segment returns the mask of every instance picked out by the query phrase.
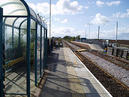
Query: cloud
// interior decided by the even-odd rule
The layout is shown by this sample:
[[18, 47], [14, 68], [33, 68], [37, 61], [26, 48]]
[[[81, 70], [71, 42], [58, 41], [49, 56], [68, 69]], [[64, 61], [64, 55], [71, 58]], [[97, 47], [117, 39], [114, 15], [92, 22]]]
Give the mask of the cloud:
[[118, 39], [129, 40], [128, 37], [129, 37], [129, 33], [121, 33], [118, 37]]
[[97, 2], [96, 0], [96, 5], [100, 7], [102, 7], [104, 5], [111, 6], [115, 5], [119, 5], [120, 3], [120, 1], [115, 1], [107, 2], [103, 2], [98, 0]]
[[113, 17], [118, 18], [128, 18], [129, 16], [129, 8], [128, 10], [127, 8], [125, 13], [118, 12], [114, 14], [113, 13]]
[[60, 20], [60, 18], [55, 17], [54, 20], [55, 22], [59, 22]]
[[100, 7], [105, 4], [103, 3], [105, 2], [100, 1], [96, 1], [96, 5]]
[[74, 36], [81, 35], [81, 37], [84, 37], [85, 33], [84, 31], [78, 30], [75, 28], [71, 27], [67, 26], [69, 27], [57, 27], [52, 29], [52, 36], [61, 37], [63, 37], [67, 35], [68, 36]]
[[87, 27], [88, 25], [89, 24], [85, 24], [84, 27]]
[[62, 23], [67, 23], [68, 21], [69, 20], [65, 19], [60, 22]]
[[[101, 31], [102, 33], [101, 32], [101, 37], [105, 39], [115, 39], [116, 38], [116, 34], [114, 29], [109, 29], [111, 30], [105, 30]], [[123, 28], [119, 28], [118, 31], [118, 39], [124, 39], [129, 40], [128, 38], [129, 36], [129, 29], [125, 27]]]
[[62, 23], [63, 24], [68, 22], [68, 19], [64, 18], [66, 19], [62, 19], [56, 17], [52, 19], [55, 21], [54, 22]]
[[53, 35], [53, 36], [60, 37], [58, 36], [63, 37], [67, 35], [72, 36], [76, 35], [76, 32], [74, 28], [70, 27], [56, 27], [58, 28], [54, 28], [52, 29]]
[[33, 3], [29, 3], [29, 6], [36, 12], [40, 13], [44, 15], [49, 14], [49, 5], [46, 1], [46, 3], [39, 3], [35, 4]]
[[86, 6], [83, 8], [87, 9], [90, 7]]
[[[89, 31], [88, 30], [82, 31], [84, 30], [77, 30], [76, 28], [70, 27], [56, 27], [58, 28], [54, 27], [53, 27], [52, 31], [52, 35], [58, 37], [63, 37], [67, 35], [70, 36], [74, 36], [81, 35], [81, 37], [85, 37], [85, 33], [86, 33], [86, 37], [90, 38], [89, 37]], [[116, 38], [115, 27], [113, 24], [114, 28], [110, 29], [103, 28], [101, 25], [100, 34], [100, 38], [105, 39], [115, 39]], [[118, 39], [128, 39], [129, 35], [129, 25], [125, 25], [127, 26], [122, 27], [124, 26], [119, 27], [118, 32]], [[90, 36], [92, 38], [97, 38], [97, 33], [98, 35], [97, 28], [98, 27], [94, 28], [96, 30], [91, 29]], [[92, 26], [91, 27], [92, 29]]]
[[107, 23], [108, 21], [109, 23], [109, 18], [100, 14], [101, 13], [97, 13], [96, 15], [91, 22], [93, 24], [98, 24], [98, 25]]
[[[81, 5], [79, 5], [78, 1], [63, 0], [58, 0], [56, 4], [52, 4], [52, 15], [57, 15], [72, 14], [76, 14], [80, 12], [82, 10], [83, 6]], [[30, 7], [33, 7], [31, 8], [35, 10], [35, 11], [44, 15], [48, 15], [49, 13], [49, 3], [45, 2], [41, 3], [33, 4], [35, 3], [29, 3]]]
[[115, 5], [119, 5], [120, 3], [120, 1], [113, 1], [105, 3], [109, 6]]

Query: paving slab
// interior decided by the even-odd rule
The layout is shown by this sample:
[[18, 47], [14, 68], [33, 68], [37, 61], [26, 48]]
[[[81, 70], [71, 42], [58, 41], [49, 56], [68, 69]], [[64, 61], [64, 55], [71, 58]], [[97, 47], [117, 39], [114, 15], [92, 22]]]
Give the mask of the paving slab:
[[48, 60], [49, 60], [48, 65], [48, 70], [46, 70], [47, 74], [48, 74], [46, 80], [46, 81], [42, 89], [39, 97], [112, 97], [110, 94], [102, 85], [93, 75], [84, 65], [77, 57], [69, 48], [64, 47], [62, 48], [61, 48], [54, 50]]

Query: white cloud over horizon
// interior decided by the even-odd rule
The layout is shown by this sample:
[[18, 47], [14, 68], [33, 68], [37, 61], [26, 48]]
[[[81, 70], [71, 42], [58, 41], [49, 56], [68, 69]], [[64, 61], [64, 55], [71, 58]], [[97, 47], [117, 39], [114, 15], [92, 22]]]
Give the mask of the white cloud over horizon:
[[60, 22], [63, 23], [63, 24], [68, 22], [68, 19], [65, 19]]
[[120, 1], [117, 1], [105, 2], [98, 0], [97, 2], [96, 0], [96, 5], [99, 7], [101, 7], [105, 5], [108, 6], [119, 5], [120, 3]]
[[[80, 35], [81, 37], [85, 37], [85, 33], [86, 33], [86, 37], [89, 38], [90, 37], [96, 39], [98, 34], [97, 29], [98, 28], [94, 28], [96, 29], [96, 31], [92, 31], [91, 29], [90, 35], [89, 37], [89, 32], [88, 28], [87, 31], [82, 30], [78, 30], [72, 27], [60, 27], [58, 28], [53, 28], [53, 31], [52, 32], [53, 36], [59, 37], [63, 37], [68, 35], [69, 36], [75, 36]], [[114, 29], [108, 29], [108, 30], [103, 28], [101, 25], [100, 34], [100, 38], [105, 39], [115, 39], [115, 34], [116, 36], [115, 30], [115, 26], [114, 24]], [[127, 27], [120, 27], [118, 30], [118, 39], [127, 39], [126, 35], [128, 35], [129, 37], [129, 25], [125, 26]], [[92, 25], [91, 28], [92, 30]]]
[[95, 17], [91, 20], [91, 24], [95, 24], [99, 25], [104, 24], [110, 21], [111, 20], [107, 17], [99, 13], [97, 13]]
[[[81, 37], [85, 37], [85, 33], [88, 38], [97, 38], [98, 25], [100, 25], [101, 29], [100, 38], [109, 39], [114, 39], [115, 37], [115, 31], [116, 21], [118, 20], [120, 25], [119, 26], [119, 37], [128, 39], [129, 38], [125, 36], [129, 34], [129, 26], [127, 27], [124, 26], [129, 25], [128, 21], [129, 17], [129, 8], [126, 4], [127, 0], [126, 2], [121, 0], [55, 0], [53, 1], [52, 2], [52, 32], [51, 32], [53, 36], [62, 37], [66, 36], [66, 35], [70, 36], [74, 36], [81, 35]], [[38, 13], [43, 16], [45, 16], [49, 24], [49, 0], [48, 1], [44, 0], [45, 1], [37, 0], [36, 1], [32, 1], [32, 3], [29, 3], [29, 5]], [[49, 31], [49, 25], [48, 26], [48, 33]], [[29, 1], [31, 2], [31, 0], [28, 0], [28, 3]], [[124, 36], [120, 36], [123, 35], [124, 33]], [[124, 27], [126, 28], [121, 28]], [[90, 27], [90, 31], [89, 30]]]
[[[78, 13], [82, 10], [83, 6], [78, 3], [78, 1], [63, 0], [57, 0], [59, 1], [55, 4], [52, 4], [52, 15], [57, 15], [72, 14], [73, 15]], [[35, 4], [33, 3], [28, 3], [32, 9], [36, 10], [35, 11], [44, 15], [48, 15], [49, 13], [49, 3], [47, 2], [43, 2]]]
[[62, 37], [67, 35], [70, 36], [76, 36], [81, 34], [81, 32], [76, 29], [72, 27], [62, 27], [56, 28], [56, 27], [52, 29], [53, 34], [55, 37], [55, 35], [59, 37], [59, 36]]
[[100, 1], [96, 1], [96, 5], [100, 7], [104, 5], [104, 2]]
[[113, 1], [109, 2], [107, 2], [105, 3], [109, 6], [115, 5], [119, 5], [120, 3], [120, 1]]
[[128, 18], [129, 16], [129, 8], [128, 10], [127, 8], [125, 13], [118, 12], [114, 14], [113, 13], [113, 17], [118, 18]]

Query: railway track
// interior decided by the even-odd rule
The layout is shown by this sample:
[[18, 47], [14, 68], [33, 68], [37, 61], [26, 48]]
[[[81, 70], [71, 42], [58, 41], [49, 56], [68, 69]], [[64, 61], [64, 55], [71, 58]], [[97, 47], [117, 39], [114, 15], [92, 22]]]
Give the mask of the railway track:
[[104, 54], [104, 53], [100, 51], [90, 50], [90, 47], [86, 45], [84, 45], [74, 42], [71, 43], [73, 44], [80, 47], [81, 48], [89, 50], [87, 51], [89, 52], [104, 59], [109, 61], [127, 70], [129, 70], [129, 61], [122, 58], [119, 58], [114, 56], [110, 56], [106, 54]]
[[127, 86], [119, 80], [117, 79], [109, 73], [95, 63], [89, 58], [83, 55], [82, 53], [76, 51], [79, 49], [81, 49], [81, 48], [68, 42], [65, 42], [66, 45], [73, 50], [73, 51], [86, 66], [96, 77], [104, 86], [111, 94], [113, 97], [129, 97], [129, 87]]

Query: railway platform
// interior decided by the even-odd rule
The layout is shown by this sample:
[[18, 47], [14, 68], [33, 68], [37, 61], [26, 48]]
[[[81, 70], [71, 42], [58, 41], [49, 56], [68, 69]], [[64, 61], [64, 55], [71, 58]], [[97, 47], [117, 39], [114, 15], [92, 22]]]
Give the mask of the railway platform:
[[51, 55], [48, 60], [48, 70], [44, 71], [47, 73], [46, 80], [38, 96], [41, 97], [112, 97], [111, 95], [103, 86], [94, 76], [87, 68], [69, 48], [65, 47], [61, 48], [59, 48], [53, 51]]

